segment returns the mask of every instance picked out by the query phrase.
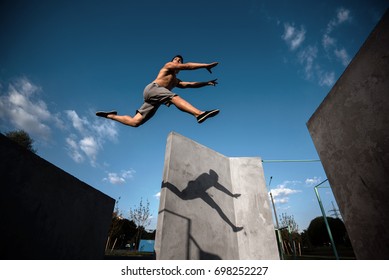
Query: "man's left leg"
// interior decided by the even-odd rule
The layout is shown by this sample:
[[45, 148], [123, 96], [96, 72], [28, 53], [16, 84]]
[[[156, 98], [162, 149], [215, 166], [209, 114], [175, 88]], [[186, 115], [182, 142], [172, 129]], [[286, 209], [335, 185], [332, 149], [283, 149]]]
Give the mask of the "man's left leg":
[[176, 107], [182, 111], [186, 112], [195, 116], [199, 124], [203, 122], [208, 118], [215, 116], [219, 113], [219, 110], [217, 109], [212, 110], [208, 111], [201, 111], [179, 96], [175, 95], [171, 100], [171, 101]]
[[177, 95], [171, 99], [171, 101], [176, 107], [182, 111], [189, 113], [196, 117], [196, 118], [204, 112], [202, 111], [201, 111], [179, 96]]

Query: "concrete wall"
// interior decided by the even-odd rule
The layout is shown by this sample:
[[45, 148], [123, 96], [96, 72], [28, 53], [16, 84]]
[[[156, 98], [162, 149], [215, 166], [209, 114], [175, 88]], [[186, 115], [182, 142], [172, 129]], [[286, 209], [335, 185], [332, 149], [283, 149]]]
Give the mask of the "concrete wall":
[[36, 155], [21, 147], [0, 133], [0, 176], [1, 180], [0, 211], [1, 228], [0, 233], [0, 259], [103, 259], [105, 247], [115, 201], [111, 198], [82, 182]]
[[388, 11], [370, 35], [357, 54], [319, 107], [310, 119], [307, 125], [327, 175], [343, 218], [356, 255], [358, 259], [389, 259], [389, 253], [389, 85], [389, 16]]
[[166, 149], [163, 180], [161, 192], [155, 248], [157, 259], [279, 259], [270, 206], [260, 158], [229, 158], [178, 134], [172, 132], [168, 137]]

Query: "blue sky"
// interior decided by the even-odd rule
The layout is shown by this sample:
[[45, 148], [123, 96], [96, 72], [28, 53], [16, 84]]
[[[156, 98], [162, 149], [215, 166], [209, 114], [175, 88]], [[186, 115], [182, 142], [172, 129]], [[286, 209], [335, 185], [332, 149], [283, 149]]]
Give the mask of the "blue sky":
[[[388, 7], [387, 1], [292, 1], [226, 1], [111, 1], [27, 1], [16, 0], [0, 2], [0, 131], [4, 133], [11, 130], [24, 129], [33, 137], [39, 155], [88, 184], [117, 200], [123, 215], [127, 218], [129, 208], [139, 204], [140, 199], [148, 200], [153, 217], [150, 227], [155, 229], [158, 210], [166, 141], [169, 132], [174, 131], [229, 157], [260, 157], [264, 160], [286, 160], [319, 159], [307, 128], [306, 123], [340, 76]], [[219, 108], [222, 113], [199, 126], [192, 116], [182, 113], [173, 106], [169, 108], [162, 106], [152, 120], [136, 129], [94, 116], [96, 111], [115, 109], [121, 114], [133, 115], [142, 103], [143, 88], [155, 78], [160, 68], [176, 54], [181, 54], [187, 62], [220, 62], [211, 75], [205, 70], [181, 71], [179, 78], [185, 81], [203, 81], [218, 78], [218, 86], [174, 91], [201, 110]], [[294, 216], [300, 230], [306, 229], [312, 219], [320, 215], [320, 209], [312, 187], [327, 178], [320, 162], [300, 163], [264, 163], [264, 167], [265, 177], [273, 194], [278, 214], [284, 213]], [[330, 211], [335, 200], [329, 188], [322, 188], [320, 192], [326, 211]]]

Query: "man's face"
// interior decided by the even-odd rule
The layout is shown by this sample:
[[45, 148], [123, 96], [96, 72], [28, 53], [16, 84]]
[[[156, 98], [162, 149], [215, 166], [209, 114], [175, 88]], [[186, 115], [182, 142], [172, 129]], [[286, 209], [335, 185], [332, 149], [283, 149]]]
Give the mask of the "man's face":
[[173, 60], [173, 62], [178, 63], [182, 63], [182, 61], [180, 57], [175, 57]]

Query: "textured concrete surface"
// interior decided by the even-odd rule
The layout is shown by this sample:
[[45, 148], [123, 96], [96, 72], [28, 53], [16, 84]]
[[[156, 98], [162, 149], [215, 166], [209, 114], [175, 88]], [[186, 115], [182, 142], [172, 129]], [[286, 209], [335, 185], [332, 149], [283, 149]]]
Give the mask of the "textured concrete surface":
[[263, 173], [261, 158], [229, 158], [174, 132], [168, 135], [166, 150], [164, 171], [160, 202], [155, 248], [158, 259], [279, 259], [270, 205]]
[[0, 176], [1, 180], [0, 211], [1, 228], [0, 233], [0, 259], [60, 259], [103, 259], [105, 247], [115, 201], [111, 198], [86, 184], [22, 147], [0, 134]]
[[367, 39], [357, 54], [319, 107], [307, 123], [308, 128], [327, 175], [343, 218], [356, 255], [358, 259], [389, 259], [389, 253], [389, 85], [389, 15], [387, 11], [383, 18]]

